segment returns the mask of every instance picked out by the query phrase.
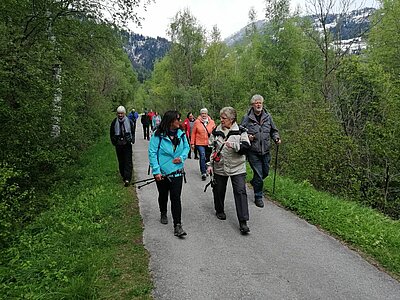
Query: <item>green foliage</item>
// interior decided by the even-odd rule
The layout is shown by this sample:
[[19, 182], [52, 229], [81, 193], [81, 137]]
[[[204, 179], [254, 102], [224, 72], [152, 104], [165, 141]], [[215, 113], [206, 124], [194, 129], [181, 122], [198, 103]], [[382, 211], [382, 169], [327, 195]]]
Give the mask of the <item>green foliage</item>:
[[3, 199], [0, 203], [0, 245], [3, 247], [8, 244], [11, 239], [11, 237], [20, 227], [20, 225], [27, 221], [32, 219], [35, 215], [34, 204], [35, 197], [32, 189], [21, 189], [19, 182], [23, 182], [24, 178], [22, 171], [16, 171], [13, 167], [6, 165], [0, 165], [0, 199]]
[[148, 255], [141, 242], [142, 224], [136, 200], [132, 202], [131, 192], [119, 183], [114, 147], [110, 143], [108, 137], [104, 135], [100, 142], [83, 156], [76, 165], [62, 171], [62, 180], [53, 186], [48, 202], [54, 203], [52, 208], [39, 216], [36, 220], [16, 235], [14, 243], [7, 249], [2, 249], [0, 255], [0, 298], [5, 299], [103, 299], [118, 295], [123, 299], [136, 297], [141, 298], [150, 296], [152, 285], [148, 271]]
[[[55, 171], [76, 160], [82, 151], [99, 137], [109, 125], [109, 113], [117, 106], [131, 100], [138, 85], [136, 76], [126, 55], [122, 49], [122, 41], [118, 32], [98, 20], [96, 22], [89, 16], [85, 17], [83, 10], [72, 11], [61, 2], [49, 0], [36, 1], [34, 6], [27, 0], [15, 2], [7, 0], [1, 2], [0, 21], [0, 116], [2, 123], [0, 130], [0, 139], [5, 142], [0, 144], [0, 164], [6, 168], [11, 168], [15, 172], [2, 174], [6, 180], [2, 191], [11, 191], [16, 183], [19, 189], [15, 193], [13, 209], [7, 211], [7, 219], [12, 217], [15, 228], [19, 228], [35, 214], [49, 206], [39, 194], [45, 194], [55, 179]], [[10, 195], [0, 200], [0, 207], [8, 207]], [[54, 134], [56, 125], [60, 130], [60, 134]], [[81, 8], [85, 9], [86, 1]]]

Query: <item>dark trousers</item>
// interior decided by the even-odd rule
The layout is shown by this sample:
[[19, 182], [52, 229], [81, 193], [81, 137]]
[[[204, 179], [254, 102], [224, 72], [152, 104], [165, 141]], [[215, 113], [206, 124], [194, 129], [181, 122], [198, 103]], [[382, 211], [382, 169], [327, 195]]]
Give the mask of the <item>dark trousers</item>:
[[150, 138], [150, 129], [149, 125], [143, 124], [143, 128], [144, 138], [145, 139], [149, 140]]
[[268, 176], [269, 172], [269, 166], [271, 157], [269, 152], [263, 155], [257, 154], [250, 151], [247, 155], [248, 162], [253, 171], [253, 177], [251, 181], [254, 191], [255, 199], [262, 199], [263, 195], [263, 185], [264, 179]]
[[[246, 174], [240, 174], [236, 175], [230, 176], [233, 189], [236, 210], [237, 216], [239, 221], [245, 221], [249, 220], [249, 216], [247, 195], [245, 181]], [[214, 173], [214, 178], [217, 184], [213, 187], [214, 205], [216, 212], [219, 213], [224, 212], [224, 205], [225, 197], [226, 193], [227, 183], [229, 176], [222, 176]]]
[[132, 146], [129, 142], [128, 144], [121, 146], [116, 146], [116, 152], [118, 160], [120, 174], [124, 181], [127, 180], [130, 182], [132, 178], [132, 170], [133, 166], [132, 159]]
[[183, 177], [179, 176], [175, 177], [166, 178], [160, 181], [156, 181], [157, 188], [159, 193], [158, 198], [159, 208], [161, 213], [167, 213], [168, 194], [171, 202], [171, 211], [173, 219], [174, 226], [181, 223], [181, 213], [182, 209], [181, 204], [181, 193], [182, 189]]

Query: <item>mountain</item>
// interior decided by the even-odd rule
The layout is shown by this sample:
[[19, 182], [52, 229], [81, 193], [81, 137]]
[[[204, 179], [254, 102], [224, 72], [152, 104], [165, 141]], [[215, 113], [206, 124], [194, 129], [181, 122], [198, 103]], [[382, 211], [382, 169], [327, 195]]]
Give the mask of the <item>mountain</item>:
[[147, 79], [150, 75], [154, 67], [156, 60], [164, 57], [170, 48], [171, 43], [167, 39], [159, 37], [155, 38], [143, 36], [143, 35], [134, 33], [125, 33], [126, 41], [124, 48], [128, 55], [133, 67], [138, 74], [138, 78], [140, 82], [142, 82]]
[[[331, 14], [327, 16], [327, 25], [333, 37], [338, 37], [333, 46], [345, 49], [350, 47], [351, 53], [358, 53], [367, 46], [361, 35], [370, 28], [370, 22], [368, 16], [371, 16], [375, 10], [374, 8], [362, 8], [364, 9], [354, 10], [346, 14], [341, 15], [337, 14]], [[166, 39], [160, 37], [154, 38], [144, 36], [140, 34], [130, 33], [125, 32], [124, 35], [126, 39], [125, 50], [127, 52], [133, 67], [138, 74], [139, 81], [142, 82], [148, 78], [153, 70], [155, 61], [164, 57], [171, 47], [171, 42]], [[259, 30], [263, 30], [267, 24], [265, 20], [260, 20], [246, 26], [223, 41], [229, 46], [232, 46], [244, 39], [246, 32], [251, 29], [253, 25]], [[309, 19], [312, 23], [315, 30], [322, 31], [321, 24], [319, 24], [317, 16], [304, 16], [303, 19]]]
[[[364, 49], [366, 45], [361, 36], [364, 32], [368, 31], [370, 24], [369, 16], [370, 16], [375, 12], [375, 8], [365, 8], [361, 9], [355, 10], [345, 14], [329, 14], [327, 17], [327, 25], [333, 37], [336, 37], [336, 41], [341, 41], [340, 46], [352, 44], [352, 48], [354, 53], [357, 49]], [[225, 39], [224, 42], [228, 45], [233, 45], [241, 41], [245, 36], [247, 31], [254, 25], [260, 32], [267, 24], [266, 20], [259, 20], [253, 24], [249, 24], [234, 34]], [[316, 15], [312, 15], [302, 17], [305, 19], [309, 19], [312, 23], [314, 28], [318, 31], [322, 32], [322, 27]]]

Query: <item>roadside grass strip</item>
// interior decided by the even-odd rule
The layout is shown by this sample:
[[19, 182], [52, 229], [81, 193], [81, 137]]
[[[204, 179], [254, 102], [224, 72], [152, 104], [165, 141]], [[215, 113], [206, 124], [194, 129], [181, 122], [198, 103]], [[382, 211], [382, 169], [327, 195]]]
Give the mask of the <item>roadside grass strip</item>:
[[142, 223], [137, 200], [132, 188], [125, 188], [119, 178], [114, 149], [105, 136], [99, 143], [85, 153], [78, 163], [60, 174], [61, 180], [54, 185], [51, 196], [52, 208], [38, 216], [36, 220], [16, 236], [15, 241], [11, 247], [2, 250], [0, 261], [0, 299], [151, 299], [151, 292], [153, 287], [148, 269], [148, 254], [142, 243]]

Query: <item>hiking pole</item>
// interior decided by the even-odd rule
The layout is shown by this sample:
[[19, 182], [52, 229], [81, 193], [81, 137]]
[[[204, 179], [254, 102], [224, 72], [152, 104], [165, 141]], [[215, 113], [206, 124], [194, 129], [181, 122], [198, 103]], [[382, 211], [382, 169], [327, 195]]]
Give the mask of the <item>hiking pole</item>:
[[136, 181], [131, 184], [134, 185], [138, 183], [146, 182], [152, 180], [154, 180], [154, 177], [150, 177], [152, 178], [149, 178], [141, 180]]
[[275, 190], [275, 186], [276, 174], [277, 170], [278, 156], [279, 144], [276, 144], [276, 149], [275, 162], [274, 173], [273, 184], [273, 188], [272, 192], [274, 195]]
[[206, 184], [204, 188], [204, 192], [206, 192], [208, 187], [211, 185], [212, 188], [215, 184], [213, 177], [213, 175], [214, 174], [210, 173], [210, 182]]
[[154, 177], [153, 180], [147, 182], [137, 187], [139, 189], [156, 181], [156, 180]]

